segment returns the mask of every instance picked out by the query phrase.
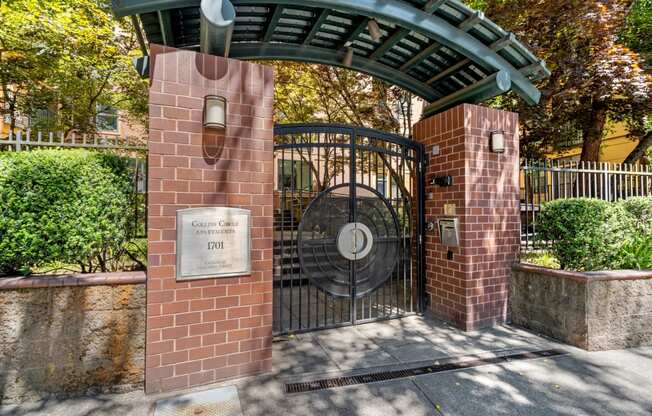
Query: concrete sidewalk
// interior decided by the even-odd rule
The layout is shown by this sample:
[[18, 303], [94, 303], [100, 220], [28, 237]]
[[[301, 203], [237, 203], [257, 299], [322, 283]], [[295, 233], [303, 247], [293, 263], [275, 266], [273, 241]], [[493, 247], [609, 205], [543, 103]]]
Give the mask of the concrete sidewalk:
[[[325, 331], [289, 338], [274, 344], [275, 372], [268, 375], [203, 387], [196, 391], [232, 385], [237, 387], [243, 412], [246, 416], [289, 415], [476, 415], [652, 415], [652, 348], [590, 353], [557, 344], [516, 328], [504, 326], [482, 331], [463, 333], [438, 321], [414, 317], [404, 319]], [[322, 390], [308, 393], [286, 394], [284, 388], [286, 382], [306, 381], [418, 366], [425, 363], [458, 361], [477, 357], [486, 358], [552, 348], [563, 348], [569, 354], [556, 357], [508, 362], [379, 382]], [[122, 395], [104, 395], [64, 400], [52, 400], [15, 406], [0, 407], [0, 415], [40, 415], [63, 416], [118, 415], [124, 416], [152, 414], [155, 401], [174, 394], [145, 396], [141, 391]]]
[[515, 327], [501, 326], [480, 331], [464, 332], [437, 319], [420, 316], [411, 316], [404, 318], [378, 322], [356, 326], [325, 330], [283, 338], [278, 338], [274, 344], [274, 371], [285, 379], [292, 379], [298, 376], [304, 377], [316, 373], [323, 373], [361, 369], [371, 369], [381, 366], [406, 365], [446, 358], [485, 353], [496, 353], [512, 351], [530, 351], [554, 348], [557, 344]]

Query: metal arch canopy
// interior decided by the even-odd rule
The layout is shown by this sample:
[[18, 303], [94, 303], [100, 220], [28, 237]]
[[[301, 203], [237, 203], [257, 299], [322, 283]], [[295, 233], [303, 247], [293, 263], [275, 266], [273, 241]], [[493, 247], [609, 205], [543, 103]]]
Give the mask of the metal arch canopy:
[[[537, 104], [541, 95], [533, 81], [550, 76], [545, 63], [537, 58], [510, 33], [504, 31], [479, 12], [473, 10], [456, 0], [156, 0], [113, 0], [113, 9], [117, 16], [131, 15], [138, 26], [142, 26], [149, 42], [243, 59], [269, 59], [311, 62], [343, 67], [366, 73], [408, 90], [430, 102], [424, 114], [439, 112], [458, 104], [479, 102], [513, 89], [530, 104]], [[372, 36], [368, 23], [373, 20], [381, 33]]]
[[230, 57], [247, 60], [262, 59], [292, 61], [302, 61], [348, 68], [374, 76], [411, 91], [429, 101], [433, 101], [436, 97], [431, 87], [424, 83], [392, 68], [362, 57], [354, 56], [350, 65], [342, 64], [342, 54], [337, 51], [307, 46], [296, 46], [284, 44], [255, 43], [251, 44], [232, 44]]

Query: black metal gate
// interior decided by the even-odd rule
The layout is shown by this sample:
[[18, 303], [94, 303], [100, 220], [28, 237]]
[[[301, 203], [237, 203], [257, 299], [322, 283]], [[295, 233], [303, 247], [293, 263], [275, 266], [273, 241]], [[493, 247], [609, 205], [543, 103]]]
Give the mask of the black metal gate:
[[423, 278], [423, 146], [403, 137], [360, 127], [341, 125], [303, 124], [299, 125], [276, 125], [275, 130], [274, 252], [274, 330], [276, 334], [292, 333], [403, 316], [423, 310]]

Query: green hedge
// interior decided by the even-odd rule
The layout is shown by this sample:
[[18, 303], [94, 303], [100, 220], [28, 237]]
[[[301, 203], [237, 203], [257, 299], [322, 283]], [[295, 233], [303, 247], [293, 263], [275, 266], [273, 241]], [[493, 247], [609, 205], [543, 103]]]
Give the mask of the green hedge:
[[578, 198], [556, 200], [544, 204], [536, 222], [538, 238], [550, 245], [552, 254], [556, 257], [562, 269], [568, 269], [586, 271], [606, 269], [612, 268], [615, 261], [615, 257], [622, 243], [633, 234], [634, 221], [632, 215], [620, 204], [616, 204], [596, 199]]
[[127, 159], [112, 155], [87, 151], [67, 150], [43, 150], [0, 154], [0, 273], [28, 272], [33, 267], [53, 262], [59, 262], [79, 265], [82, 271], [104, 270], [108, 256], [122, 246], [127, 238], [131, 214], [132, 188]]
[[548, 245], [552, 254], [557, 260], [562, 269], [585, 271], [616, 269], [652, 269], [652, 197], [634, 197], [613, 203], [600, 200], [583, 198], [555, 200], [544, 204], [536, 222], [537, 236], [543, 245]]

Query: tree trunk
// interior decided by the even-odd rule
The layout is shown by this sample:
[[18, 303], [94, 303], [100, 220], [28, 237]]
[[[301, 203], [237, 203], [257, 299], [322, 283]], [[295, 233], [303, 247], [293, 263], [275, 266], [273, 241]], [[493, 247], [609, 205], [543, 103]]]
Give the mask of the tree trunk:
[[599, 102], [594, 102], [591, 112], [588, 125], [584, 127], [583, 136], [583, 146], [581, 156], [581, 161], [587, 161], [598, 162], [600, 155], [600, 149], [604, 127], [606, 122], [607, 108]]
[[623, 163], [627, 163], [632, 164], [638, 162], [645, 154], [648, 148], [652, 147], [652, 131], [648, 131], [645, 136], [641, 138], [637, 145], [630, 153], [626, 158]]

